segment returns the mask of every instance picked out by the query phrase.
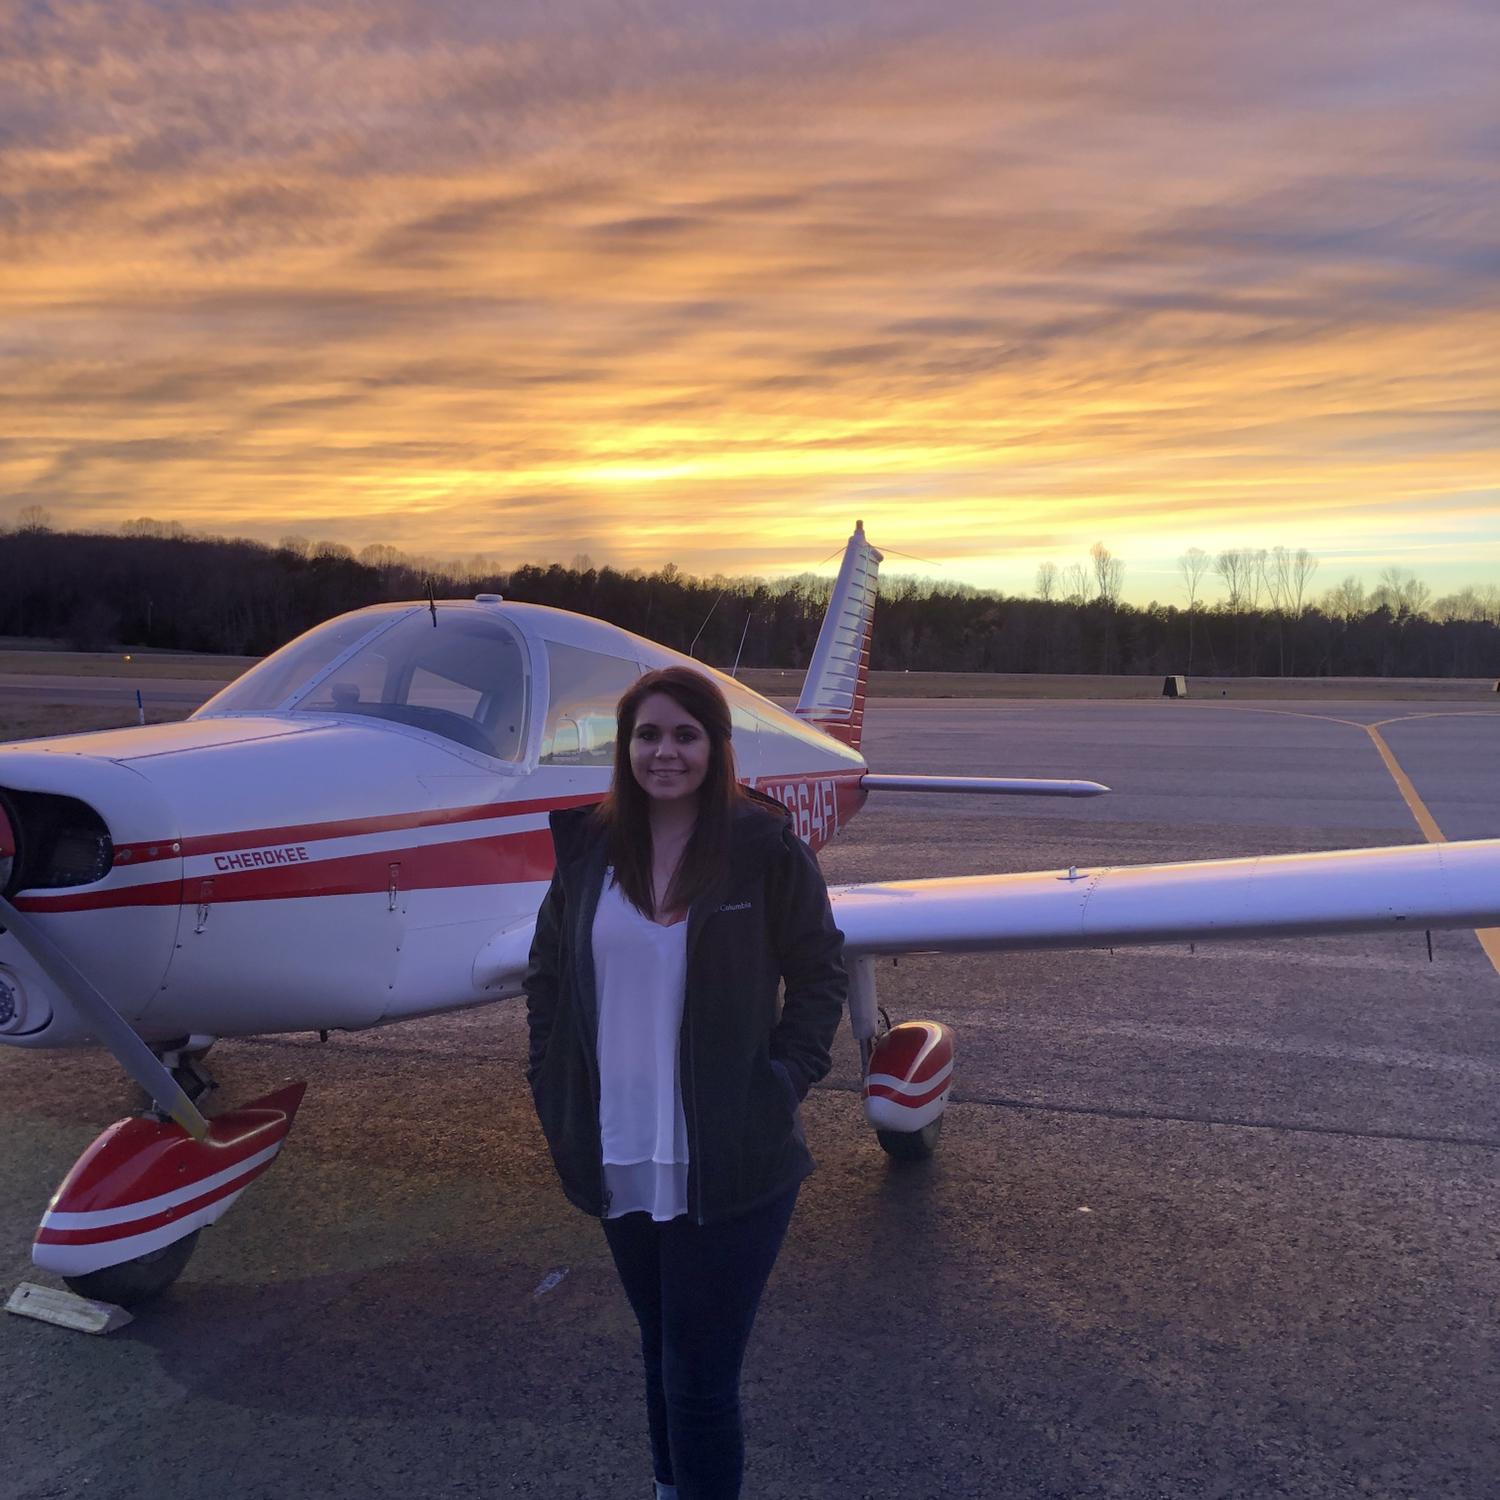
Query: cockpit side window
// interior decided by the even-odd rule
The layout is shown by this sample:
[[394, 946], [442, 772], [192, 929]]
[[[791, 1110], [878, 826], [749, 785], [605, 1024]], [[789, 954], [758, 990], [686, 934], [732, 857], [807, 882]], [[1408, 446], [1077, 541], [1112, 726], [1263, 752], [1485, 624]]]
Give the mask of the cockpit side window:
[[615, 711], [619, 699], [640, 675], [640, 667], [632, 661], [550, 641], [547, 645], [549, 676], [549, 701], [540, 758], [542, 764], [609, 767], [614, 759]]

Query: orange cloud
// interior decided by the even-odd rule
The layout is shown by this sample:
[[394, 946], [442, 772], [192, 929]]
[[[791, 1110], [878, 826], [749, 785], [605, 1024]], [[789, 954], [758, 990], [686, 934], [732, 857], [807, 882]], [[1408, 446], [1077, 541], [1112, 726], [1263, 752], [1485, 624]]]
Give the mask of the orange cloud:
[[947, 563], [956, 578], [1023, 586], [1042, 557], [1065, 561], [1101, 538], [1127, 560], [1127, 593], [1155, 592], [1183, 547], [1287, 544], [1379, 565], [1426, 539], [1429, 567], [1468, 577], [1497, 563], [1497, 124], [1491, 98], [1497, 22], [1481, 9], [1337, 5], [1204, 13], [1162, 1], [1049, 15], [1029, 7], [829, 5], [804, 27], [770, 9], [555, 7], [208, 5], [179, 2], [28, 11], [0, 65], [0, 171], [14, 192], [0, 214], [0, 509], [42, 502], [64, 523], [109, 526], [141, 513], [273, 540], [285, 531], [516, 561], [588, 551], [599, 561], [766, 573], [822, 557], [860, 514], [875, 538]]

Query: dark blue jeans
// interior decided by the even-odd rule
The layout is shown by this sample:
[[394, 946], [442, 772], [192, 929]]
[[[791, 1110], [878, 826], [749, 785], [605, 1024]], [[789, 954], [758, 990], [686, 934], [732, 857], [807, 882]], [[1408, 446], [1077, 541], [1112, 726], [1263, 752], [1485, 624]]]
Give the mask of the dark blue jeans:
[[658, 1482], [676, 1485], [680, 1500], [736, 1500], [740, 1493], [744, 1453], [739, 1396], [740, 1371], [757, 1308], [789, 1224], [799, 1190], [794, 1186], [787, 1194], [740, 1217], [699, 1227], [685, 1216], [659, 1224], [642, 1212], [604, 1221], [604, 1231], [628, 1299], [640, 1326], [653, 1465]]

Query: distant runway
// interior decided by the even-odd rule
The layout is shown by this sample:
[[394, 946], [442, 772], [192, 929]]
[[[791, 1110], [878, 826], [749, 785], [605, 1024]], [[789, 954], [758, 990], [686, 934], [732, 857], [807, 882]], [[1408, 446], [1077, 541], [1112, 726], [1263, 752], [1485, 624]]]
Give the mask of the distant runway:
[[[1500, 1465], [1500, 1370], [1493, 1353], [1500, 1288], [1500, 977], [1471, 933], [1402, 935], [1056, 954], [910, 959], [880, 971], [881, 998], [895, 1019], [932, 1015], [958, 1030], [957, 1090], [937, 1159], [911, 1171], [890, 1168], [860, 1119], [855, 1049], [841, 1036], [834, 1072], [805, 1108], [818, 1159], [763, 1311], [746, 1374], [750, 1496], [772, 1500], [1379, 1496], [1489, 1500]], [[16, 1319], [0, 1320], [0, 1383], [6, 1391], [7, 1500], [203, 1492], [234, 1500], [295, 1492], [346, 1499], [419, 1494], [623, 1497], [650, 1493], [632, 1330], [597, 1231], [557, 1194], [520, 1077], [525, 1018], [515, 1004], [361, 1035], [223, 1043], [211, 1058], [225, 1098], [243, 1099], [291, 1074], [311, 1088], [284, 1158], [205, 1239], [180, 1286], [124, 1333], [98, 1343]], [[1422, 841], [1408, 788], [1446, 838], [1500, 837], [1500, 710], [1430, 704], [875, 700], [865, 750], [875, 770], [1089, 777], [1115, 789], [1089, 802], [885, 794], [823, 856], [831, 881], [1172, 860]], [[77, 1151], [131, 1100], [112, 1060], [0, 1052], [0, 1290], [27, 1277], [34, 1221]]]
[[79, 706], [119, 704], [123, 712], [135, 708], [137, 690], [149, 707], [195, 710], [225, 684], [189, 680], [59, 674], [0, 674], [0, 703], [41, 703]]

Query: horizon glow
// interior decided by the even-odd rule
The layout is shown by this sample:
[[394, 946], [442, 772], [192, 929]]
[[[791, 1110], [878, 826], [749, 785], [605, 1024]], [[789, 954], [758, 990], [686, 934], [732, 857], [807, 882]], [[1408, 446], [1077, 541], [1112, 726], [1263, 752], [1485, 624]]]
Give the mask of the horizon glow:
[[1182, 602], [1176, 558], [1189, 547], [1307, 548], [1321, 562], [1312, 592], [1400, 565], [1442, 594], [1500, 577], [1500, 11], [1474, 0], [1207, 8], [1177, 0], [1030, 6], [945, 0], [920, 12], [892, 3], [509, 6], [95, 2], [59, 9], [21, 2], [1, 62], [0, 521], [40, 504], [64, 527], [110, 529], [141, 515], [273, 543], [286, 533], [423, 555], [602, 564], [771, 577], [814, 569], [861, 519], [892, 570], [1028, 594], [1039, 562], [1082, 563], [1096, 540], [1125, 562], [1124, 598]]

